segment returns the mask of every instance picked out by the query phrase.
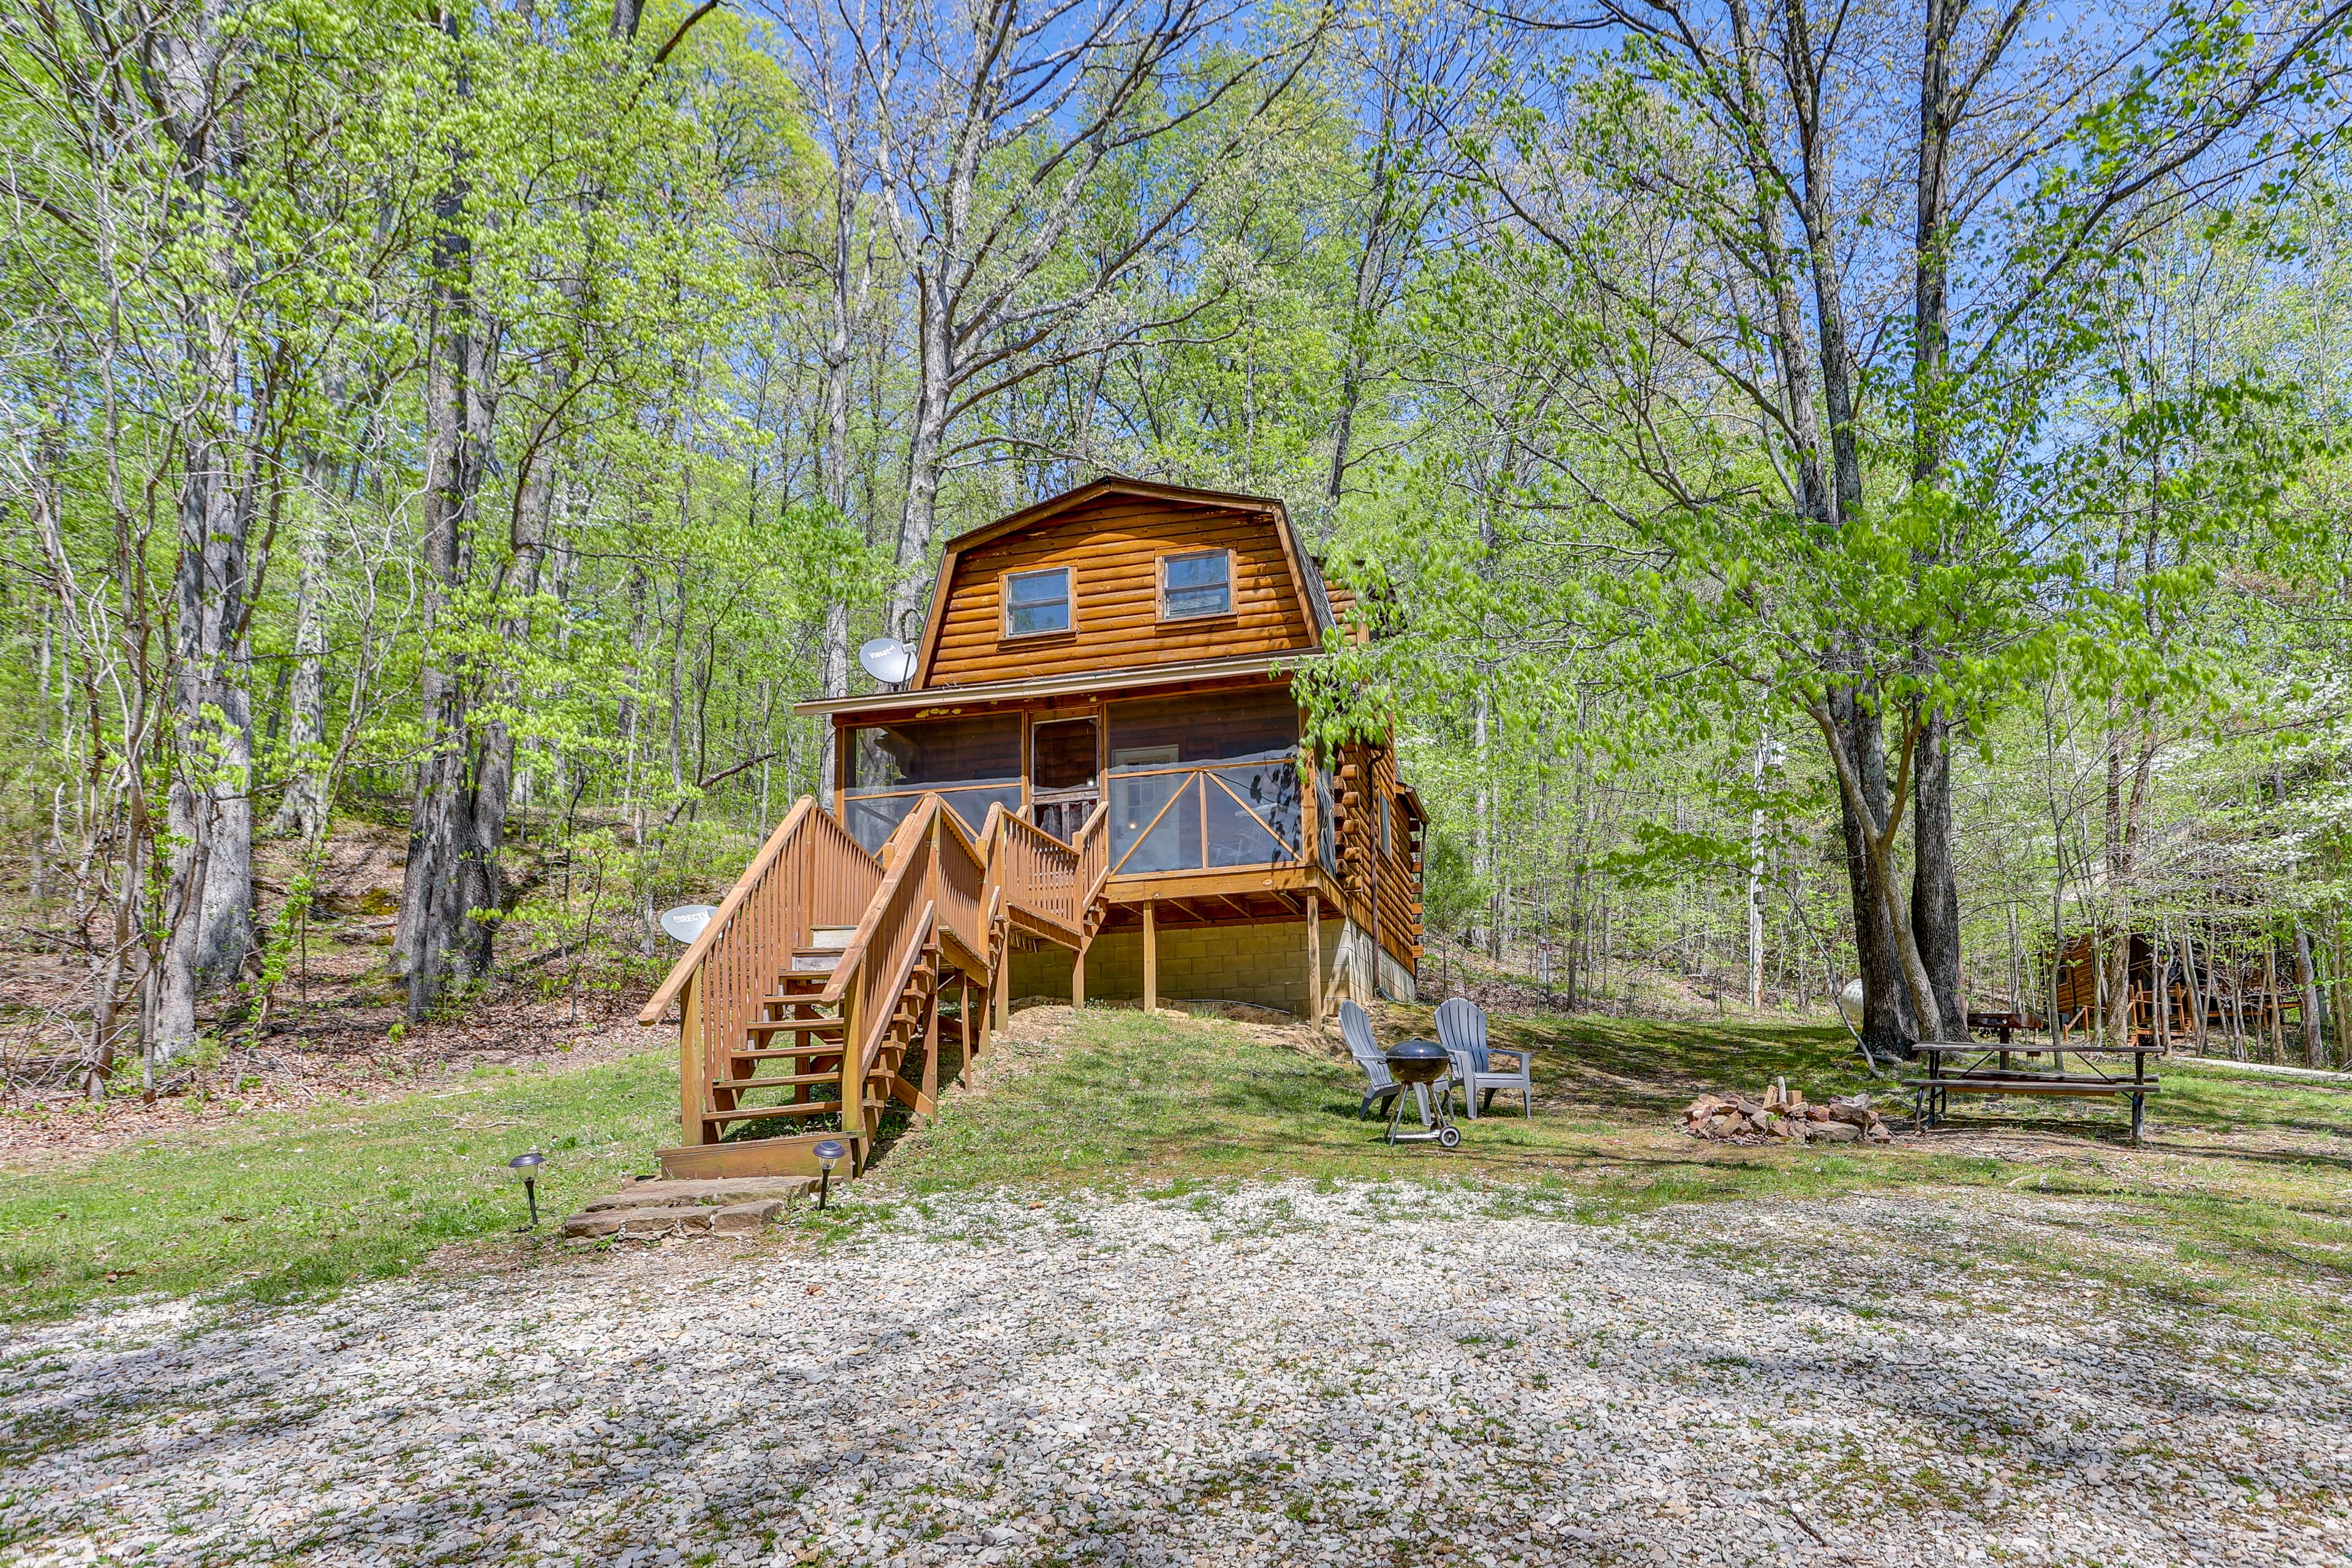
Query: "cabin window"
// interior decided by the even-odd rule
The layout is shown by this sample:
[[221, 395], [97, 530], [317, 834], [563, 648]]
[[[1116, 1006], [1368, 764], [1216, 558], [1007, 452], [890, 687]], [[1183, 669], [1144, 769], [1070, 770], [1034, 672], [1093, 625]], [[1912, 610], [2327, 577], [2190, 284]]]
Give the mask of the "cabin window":
[[1066, 632], [1072, 628], [1071, 573], [1067, 567], [1007, 574], [1004, 579], [1004, 636], [1014, 637]]
[[849, 769], [845, 819], [854, 836], [870, 851], [877, 850], [926, 792], [937, 791], [972, 832], [981, 831], [992, 803], [1017, 813], [1021, 804], [1021, 721], [1017, 713], [952, 718], [856, 727], [845, 739]]
[[1380, 832], [1380, 853], [1383, 858], [1393, 858], [1392, 816], [1394, 810], [1393, 802], [1384, 795], [1380, 797], [1379, 826]]
[[1161, 557], [1160, 562], [1161, 583], [1161, 616], [1165, 621], [1226, 615], [1232, 611], [1230, 552], [1220, 550]]

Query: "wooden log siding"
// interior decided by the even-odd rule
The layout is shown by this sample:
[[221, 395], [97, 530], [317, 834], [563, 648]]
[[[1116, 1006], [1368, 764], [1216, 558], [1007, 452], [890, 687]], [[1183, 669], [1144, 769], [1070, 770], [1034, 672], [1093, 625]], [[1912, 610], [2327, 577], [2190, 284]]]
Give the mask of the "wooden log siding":
[[[1110, 668], [1125, 668], [1314, 647], [1317, 642], [1276, 521], [1261, 513], [1115, 495], [956, 556], [921, 689]], [[1164, 621], [1160, 616], [1159, 558], [1214, 547], [1232, 552], [1234, 611], [1227, 615]], [[1007, 639], [1003, 635], [1002, 579], [1005, 574], [1051, 567], [1072, 570], [1074, 631]]]
[[[1412, 862], [1407, 816], [1397, 798], [1398, 778], [1394, 752], [1384, 746], [1371, 752], [1371, 777], [1379, 797], [1367, 816], [1378, 861], [1377, 891], [1380, 916], [1379, 935], [1381, 946], [1409, 970], [1414, 967], [1421, 940], [1419, 876]], [[1380, 843], [1380, 813], [1385, 808], [1390, 825], [1387, 844]]]

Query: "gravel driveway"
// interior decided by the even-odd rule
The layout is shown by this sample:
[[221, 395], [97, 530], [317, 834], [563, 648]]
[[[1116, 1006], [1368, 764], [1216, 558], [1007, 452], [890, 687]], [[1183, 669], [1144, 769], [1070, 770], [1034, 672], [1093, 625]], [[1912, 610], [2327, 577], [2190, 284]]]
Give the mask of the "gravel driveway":
[[0, 1561], [192, 1563], [960, 1563], [1153, 1564], [1812, 1563], [2352, 1563], [2352, 1402], [2341, 1361], [2192, 1306], [2040, 1278], [2035, 1258], [2146, 1245], [2091, 1206], [1977, 1194], [1691, 1208], [1615, 1227], [1498, 1209], [1489, 1195], [1296, 1184], [1153, 1201], [942, 1199], [814, 1259], [803, 1243], [694, 1244], [368, 1288], [326, 1307], [214, 1318], [172, 1304], [8, 1334], [0, 1386], [13, 1425], [0, 1475]]

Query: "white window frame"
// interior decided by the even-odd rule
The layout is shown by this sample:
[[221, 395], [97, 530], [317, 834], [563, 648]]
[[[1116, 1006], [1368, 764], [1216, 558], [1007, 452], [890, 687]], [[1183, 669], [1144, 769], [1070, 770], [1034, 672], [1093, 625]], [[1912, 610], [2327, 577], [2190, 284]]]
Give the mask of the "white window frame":
[[[1235, 615], [1235, 587], [1233, 552], [1229, 549], [1206, 549], [1202, 550], [1172, 552], [1158, 557], [1156, 572], [1158, 580], [1159, 618], [1163, 623], [1205, 621]], [[1171, 613], [1169, 599], [1169, 566], [1171, 562], [1207, 558], [1211, 556], [1221, 556], [1224, 563], [1224, 605], [1217, 610], [1179, 614]]]
[[[1000, 576], [1001, 637], [1006, 639], [1073, 636], [1077, 630], [1074, 567], [1063, 565], [1006, 571]], [[1059, 573], [1064, 584], [1063, 602], [1067, 624], [1062, 627], [1019, 631], [1013, 629], [1013, 585], [1015, 579], [1032, 578]]]

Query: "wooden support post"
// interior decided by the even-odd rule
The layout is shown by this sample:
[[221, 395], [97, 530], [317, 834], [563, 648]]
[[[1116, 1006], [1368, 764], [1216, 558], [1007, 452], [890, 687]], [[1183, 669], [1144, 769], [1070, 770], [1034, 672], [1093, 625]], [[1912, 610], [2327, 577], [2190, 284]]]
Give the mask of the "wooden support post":
[[935, 972], [926, 1007], [924, 1047], [925, 1058], [919, 1088], [926, 1100], [935, 1106], [939, 1094], [940, 1004], [942, 988], [938, 983]]
[[1154, 900], [1148, 897], [1143, 904], [1142, 976], [1144, 1010], [1148, 1014], [1156, 1013], [1158, 1006], [1156, 912]]
[[864, 1085], [862, 1070], [860, 1017], [853, 990], [844, 996], [841, 1011], [844, 1023], [839, 1073], [839, 1100], [842, 1138], [852, 1142], [853, 1151], [862, 1150], [864, 1135]]
[[708, 1069], [703, 1063], [702, 1037], [702, 972], [698, 967], [684, 986], [680, 1005], [681, 1145], [693, 1145], [715, 1140], [715, 1128], [701, 1118]]
[[1307, 942], [1307, 993], [1310, 1007], [1310, 1023], [1319, 1029], [1323, 1016], [1323, 997], [1319, 933], [1319, 895], [1310, 891], [1306, 898], [1305, 915]]
[[1085, 1005], [1085, 968], [1086, 948], [1082, 944], [1076, 952], [1073, 963], [1072, 981], [1072, 1005], [1074, 1010], [1083, 1010]]
[[992, 987], [994, 999], [994, 1021], [996, 1029], [1003, 1030], [1009, 1026], [1009, 974], [1012, 950], [1009, 936], [1000, 954], [998, 967], [992, 978]]
[[971, 1012], [972, 990], [969, 978], [964, 976], [959, 983], [959, 1020], [961, 1052], [960, 1073], [968, 1084], [973, 1058], [975, 1032], [973, 1028]]

